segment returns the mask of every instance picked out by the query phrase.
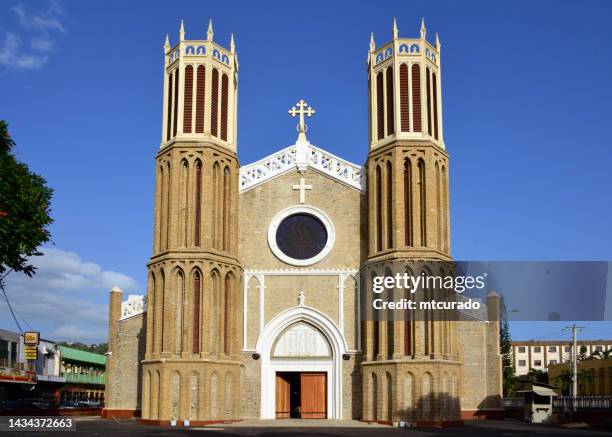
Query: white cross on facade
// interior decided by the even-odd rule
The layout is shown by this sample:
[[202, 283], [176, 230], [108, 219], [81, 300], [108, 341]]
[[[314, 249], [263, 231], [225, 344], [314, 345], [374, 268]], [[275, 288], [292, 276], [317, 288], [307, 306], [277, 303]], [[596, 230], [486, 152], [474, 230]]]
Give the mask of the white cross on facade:
[[296, 185], [294, 183], [293, 188], [293, 190], [299, 190], [300, 192], [299, 201], [300, 205], [305, 203], [305, 190], [310, 190], [312, 189], [312, 185], [307, 185], [305, 184], [305, 180], [302, 176], [300, 179], [300, 183]]
[[315, 114], [315, 110], [311, 107], [303, 100], [301, 99], [297, 104], [288, 111], [291, 116], [296, 117], [299, 113], [299, 117], [298, 133], [306, 133], [307, 127], [304, 121], [304, 115], [311, 117]]

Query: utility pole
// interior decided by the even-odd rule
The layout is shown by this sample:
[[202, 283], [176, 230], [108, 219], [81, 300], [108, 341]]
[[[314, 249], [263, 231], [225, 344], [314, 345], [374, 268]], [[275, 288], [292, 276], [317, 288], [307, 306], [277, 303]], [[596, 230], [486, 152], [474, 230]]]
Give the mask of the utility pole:
[[576, 411], [576, 400], [578, 393], [578, 368], [578, 361], [577, 338], [577, 332], [585, 328], [583, 327], [579, 327], [574, 323], [571, 327], [567, 327], [563, 328], [563, 331], [569, 331], [571, 328], [572, 334], [572, 338], [573, 344], [571, 356], [572, 389], [572, 400], [573, 410]]

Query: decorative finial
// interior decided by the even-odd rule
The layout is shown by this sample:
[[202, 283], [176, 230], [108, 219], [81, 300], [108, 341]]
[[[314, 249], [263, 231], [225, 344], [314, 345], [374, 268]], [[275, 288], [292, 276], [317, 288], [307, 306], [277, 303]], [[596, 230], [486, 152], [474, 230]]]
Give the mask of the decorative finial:
[[166, 33], [164, 47], [165, 51], [168, 51], [170, 47], [169, 39], [169, 35], [167, 34]]
[[299, 116], [299, 123], [297, 127], [299, 135], [298, 136], [298, 142], [303, 141], [307, 141], [305, 133], [307, 132], [308, 128], [304, 120], [304, 116], [311, 117], [315, 114], [315, 110], [311, 107], [302, 99], [294, 106], [287, 112], [293, 117]]
[[209, 24], [207, 32], [207, 37], [208, 41], [212, 41], [213, 39], [214, 34], [213, 29], [212, 19], [209, 19]]
[[396, 17], [394, 17], [393, 22], [393, 38], [396, 39], [398, 38], [398, 29], [397, 24]]
[[298, 303], [300, 307], [303, 307], [305, 304], [305, 298], [304, 291], [302, 290], [300, 290], [298, 297]]
[[230, 52], [233, 53], [235, 52], [235, 46], [234, 37], [233, 33], [231, 33], [230, 42]]
[[182, 18], [181, 20], [179, 34], [179, 39], [180, 41], [184, 41], [185, 37], [184, 23]]
[[436, 49], [439, 53], [441, 47], [441, 43], [440, 42], [438, 33], [436, 31], [436, 38], [435, 43]]
[[374, 36], [373, 32], [371, 32], [370, 47], [370, 52], [374, 52], [375, 48], [375, 43]]
[[425, 24], [424, 17], [422, 17], [421, 29], [420, 30], [421, 39], [425, 39], [426, 37], [426, 29]]

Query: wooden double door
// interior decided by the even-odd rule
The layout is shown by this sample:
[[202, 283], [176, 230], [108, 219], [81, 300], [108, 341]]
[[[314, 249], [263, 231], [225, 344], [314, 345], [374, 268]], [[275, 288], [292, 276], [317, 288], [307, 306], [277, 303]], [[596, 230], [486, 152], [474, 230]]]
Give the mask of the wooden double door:
[[276, 418], [327, 418], [327, 374], [323, 372], [276, 372]]

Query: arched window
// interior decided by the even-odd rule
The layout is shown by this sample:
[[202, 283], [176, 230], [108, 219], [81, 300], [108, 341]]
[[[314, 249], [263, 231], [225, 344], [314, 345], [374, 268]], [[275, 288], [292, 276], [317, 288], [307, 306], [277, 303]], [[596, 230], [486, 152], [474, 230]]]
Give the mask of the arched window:
[[194, 224], [194, 245], [199, 247], [201, 243], [201, 212], [202, 198], [201, 194], [202, 186], [202, 167], [201, 162], [197, 159], [195, 167], [195, 193]]
[[172, 192], [171, 189], [171, 184], [172, 180], [171, 175], [171, 164], [169, 160], [166, 165], [165, 197], [165, 235], [164, 234], [165, 242], [165, 249], [168, 249], [170, 244], [170, 238], [171, 232], [170, 228], [171, 206], [170, 197]]
[[411, 417], [412, 410], [414, 407], [414, 378], [412, 373], [407, 373], [404, 377], [403, 392], [404, 398], [403, 407], [408, 417]]
[[159, 287], [157, 291], [156, 302], [157, 317], [160, 322], [159, 336], [156, 347], [156, 352], [160, 352], [165, 351], [165, 325], [164, 320], [165, 316], [164, 312], [165, 308], [165, 275], [163, 269], [160, 272], [160, 278]]
[[432, 72], [432, 83], [433, 105], [433, 117], [434, 137], [436, 140], [439, 138], [438, 127], [438, 116], [437, 87], [436, 74]]
[[195, 120], [196, 133], [203, 133], [204, 131], [205, 95], [205, 67], [201, 64], [197, 69], [197, 78], [196, 101], [196, 122]]
[[222, 230], [223, 246], [223, 250], [228, 251], [230, 250], [229, 245], [229, 234], [230, 228], [229, 224], [230, 216], [229, 212], [230, 190], [230, 170], [228, 166], [225, 166], [223, 173], [223, 192], [222, 199], [223, 207], [222, 211], [223, 215], [222, 220]]
[[233, 309], [232, 296], [232, 284], [231, 275], [227, 274], [225, 277], [224, 286], [224, 297], [223, 295], [224, 307], [223, 313], [224, 329], [223, 337], [224, 351], [225, 355], [229, 356], [231, 353], [231, 342], [232, 338], [231, 334], [232, 320]]
[[170, 73], [168, 77], [167, 102], [167, 112], [166, 116], [167, 120], [166, 141], [169, 141], [171, 137], [172, 127], [172, 108], [173, 86], [173, 73]]
[[219, 313], [221, 309], [219, 304], [220, 294], [220, 280], [218, 270], [213, 270], [211, 274], [212, 288], [212, 295], [210, 299], [210, 314], [209, 318], [210, 322], [210, 353], [215, 354], [219, 351], [219, 347], [218, 347], [220, 340], [218, 333], [219, 327]]
[[383, 76], [382, 72], [378, 72], [376, 79], [376, 91], [377, 113], [377, 135], [378, 141], [384, 137], [384, 101], [383, 92], [384, 94]]
[[185, 299], [184, 298], [184, 276], [182, 270], [178, 269], [176, 273], [175, 308], [175, 316], [174, 320], [175, 326], [175, 353], [180, 354], [183, 349], [182, 334], [183, 336], [183, 307]]
[[226, 73], [222, 75], [221, 100], [221, 139], [227, 142], [228, 134], [228, 100], [229, 96], [228, 87], [228, 77]]
[[386, 416], [387, 414], [386, 420], [391, 421], [393, 416], [393, 388], [392, 377], [390, 373], [386, 371]]
[[449, 216], [448, 181], [448, 177], [446, 167], [442, 165], [442, 196], [443, 198], [442, 203], [443, 213], [440, 215], [444, 218], [443, 231], [443, 250], [447, 252], [449, 251], [449, 228], [450, 222]]
[[405, 246], [413, 246], [413, 217], [412, 194], [412, 173], [411, 162], [409, 158], [404, 159], [404, 172], [403, 176], [404, 186], [404, 228]]
[[376, 194], [375, 204], [376, 212], [376, 245], [377, 251], [382, 251], [382, 203], [382, 178], [381, 169], [379, 165], [377, 165], [376, 170], [376, 182], [375, 186]]
[[[413, 310], [408, 310], [403, 314], [405, 314], [403, 324], [404, 324], [403, 335], [403, 347], [405, 356], [410, 356], [414, 355], [413, 346], [413, 339], [415, 330], [414, 323]], [[408, 269], [404, 272], [409, 276], [413, 276], [413, 273]]]
[[410, 132], [410, 105], [409, 86], [408, 67], [405, 63], [400, 65], [399, 73], [400, 77], [400, 106], [401, 128], [402, 132]]
[[192, 133], [192, 120], [193, 86], [193, 66], [189, 65], [185, 67], [184, 101], [184, 107], [183, 122], [184, 126], [183, 131], [187, 133]]
[[372, 420], [378, 420], [378, 385], [377, 376], [374, 372], [371, 375], [371, 386], [372, 384], [371, 393], [371, 402], [372, 400], [371, 406]]
[[437, 242], [437, 246], [439, 250], [443, 250], [442, 243], [442, 225], [443, 221], [442, 200], [442, 193], [440, 169], [438, 162], [436, 162], [435, 165], [436, 187], [436, 198], [435, 196], [436, 204], [436, 208], [437, 236], [436, 235]]
[[189, 417], [192, 421], [198, 419], [198, 402], [199, 378], [197, 372], [192, 372], [191, 376], [190, 387], [190, 400]]
[[192, 349], [193, 353], [200, 353], [200, 321], [201, 292], [201, 277], [200, 272], [196, 270], [193, 277], [193, 311], [192, 334]]
[[413, 64], [411, 68], [412, 78], [412, 93], [413, 101], [412, 105], [413, 107], [413, 132], [421, 132], [422, 128], [421, 99], [421, 91], [420, 70], [420, 66], [417, 64]]
[[179, 69], [175, 69], [174, 88], [174, 115], [173, 132], [173, 136], [176, 136], [177, 132], [178, 124], [178, 106], [179, 84]]
[[427, 372], [423, 375], [422, 382], [422, 404], [423, 418], [428, 419], [431, 413], [432, 401], [433, 390], [432, 389], [433, 382], [431, 374]]
[[161, 251], [165, 250], [166, 246], [166, 242], [165, 237], [166, 233], [165, 228], [166, 218], [167, 218], [164, 212], [166, 208], [166, 176], [163, 163], [159, 166], [159, 177], [160, 183], [158, 188], [159, 190], [159, 210], [158, 214], [159, 220], [159, 237], [160, 245], [159, 250]]
[[180, 218], [180, 243], [185, 248], [188, 244], [188, 222], [189, 196], [189, 165], [187, 160], [183, 160], [181, 163], [180, 182], [180, 191], [181, 189], [180, 198], [181, 205]]
[[432, 136], [432, 119], [431, 96], [431, 76], [429, 68], [426, 68], [426, 95], [427, 117], [427, 130], [429, 135]]
[[213, 221], [213, 247], [216, 249], [220, 249], [221, 221], [220, 219], [221, 213], [222, 202], [220, 194], [221, 186], [221, 182], [220, 167], [219, 162], [215, 162], [213, 166], [213, 215], [212, 213]]
[[219, 73], [217, 69], [213, 67], [212, 76], [211, 104], [211, 135], [218, 137], [218, 110], [219, 78]]
[[387, 248], [392, 248], [393, 246], [393, 183], [393, 174], [391, 162], [387, 160], [386, 167], [386, 178], [387, 182], [386, 191], [387, 191], [386, 196], [387, 233]]
[[427, 232], [426, 213], [426, 189], [425, 168], [425, 164], [423, 160], [419, 159], [418, 165], [419, 181], [419, 201], [420, 223], [420, 230], [421, 246], [425, 247], [427, 245], [426, 230]]
[[386, 95], [387, 99], [386, 103], [387, 129], [387, 135], [390, 135], [394, 133], [394, 109], [393, 86], [393, 71], [392, 67], [388, 67], [386, 71]]

